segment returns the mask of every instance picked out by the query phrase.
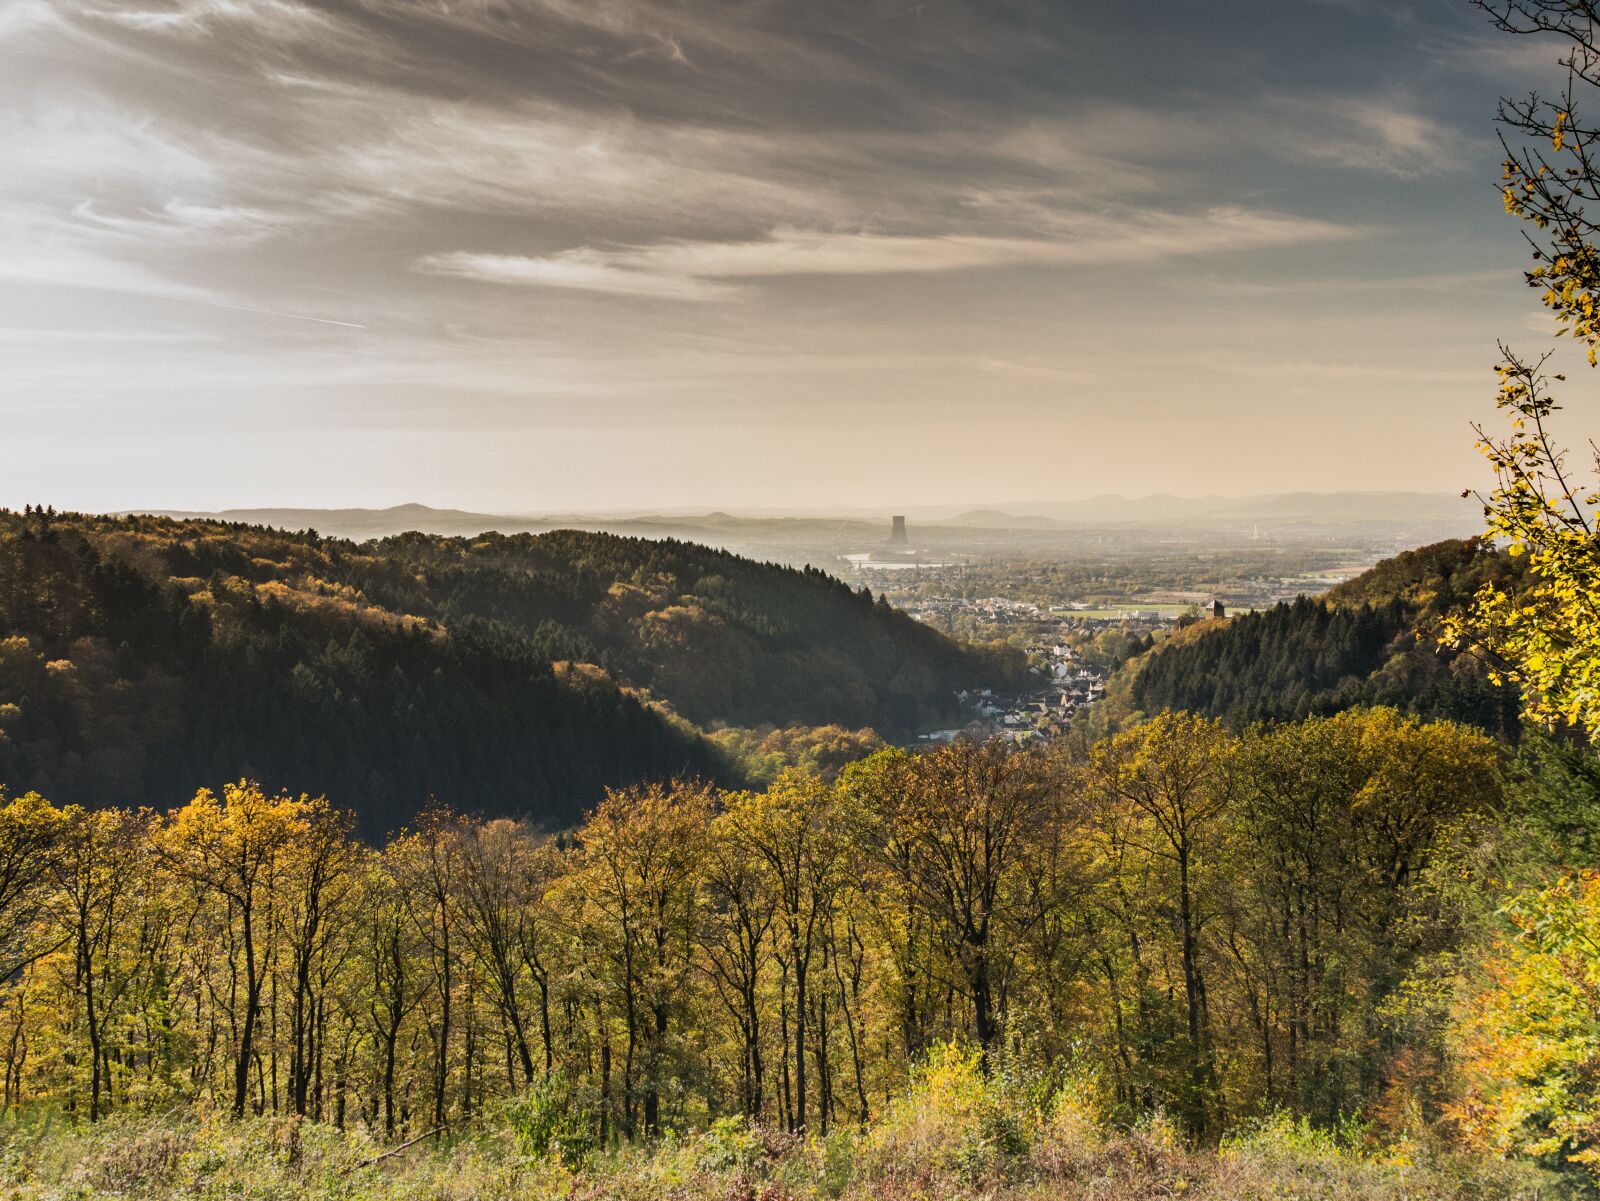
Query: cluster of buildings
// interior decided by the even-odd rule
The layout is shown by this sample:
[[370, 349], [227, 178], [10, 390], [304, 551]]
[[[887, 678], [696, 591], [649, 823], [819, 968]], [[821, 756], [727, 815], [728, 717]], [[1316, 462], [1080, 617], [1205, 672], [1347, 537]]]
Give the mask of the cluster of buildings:
[[956, 697], [968, 719], [960, 726], [923, 735], [925, 741], [949, 741], [961, 736], [982, 739], [998, 738], [1016, 742], [1059, 736], [1065, 732], [1074, 715], [1104, 696], [1107, 671], [1083, 663], [1072, 649], [1059, 643], [1042, 648], [1047, 658], [1045, 670], [1037, 674], [1034, 684], [1017, 694], [1002, 694], [990, 689], [957, 692]]
[[976, 598], [947, 597], [924, 599], [905, 602], [901, 607], [910, 615], [924, 621], [933, 621], [938, 618], [953, 618], [958, 614], [986, 624], [1000, 626], [1028, 623], [1049, 622], [1057, 620], [1048, 608], [1036, 604], [999, 597]]

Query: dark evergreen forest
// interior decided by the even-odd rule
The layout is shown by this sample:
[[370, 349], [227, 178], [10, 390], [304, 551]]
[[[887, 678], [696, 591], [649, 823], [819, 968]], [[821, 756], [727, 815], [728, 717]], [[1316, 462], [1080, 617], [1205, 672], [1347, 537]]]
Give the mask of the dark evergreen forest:
[[736, 783], [690, 721], [742, 723], [842, 721], [894, 730], [937, 715], [957, 687], [988, 678], [997, 665], [820, 573], [760, 565], [700, 547], [572, 533], [472, 541], [410, 536], [370, 546], [252, 527], [156, 519], [0, 514], [0, 785], [88, 805], [149, 803], [242, 775], [328, 796], [356, 811], [370, 836], [396, 829], [433, 798], [467, 812], [528, 816], [553, 825], [572, 822], [611, 786], [684, 775]]
[[1485, 662], [1439, 644], [1439, 618], [1466, 603], [1485, 581], [1514, 579], [1514, 562], [1473, 540], [1444, 542], [1396, 556], [1316, 599], [1302, 597], [1271, 609], [1192, 629], [1130, 663], [1132, 704], [1138, 711], [1186, 710], [1220, 718], [1236, 725], [1322, 716], [1360, 706], [1390, 706], [1421, 717], [1451, 719], [1515, 739], [1520, 726], [1517, 691], [1494, 683]]

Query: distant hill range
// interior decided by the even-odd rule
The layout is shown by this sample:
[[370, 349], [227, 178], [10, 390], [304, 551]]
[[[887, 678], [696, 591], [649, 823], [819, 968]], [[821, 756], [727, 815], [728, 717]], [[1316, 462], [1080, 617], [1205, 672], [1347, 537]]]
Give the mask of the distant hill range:
[[978, 509], [964, 512], [943, 521], [939, 525], [982, 530], [1043, 530], [1063, 528], [1066, 523], [1050, 517], [1024, 514], [1020, 515], [994, 509]]
[[[1236, 497], [1214, 496], [1187, 498], [1162, 493], [1136, 498], [1108, 494], [1078, 501], [1013, 503], [966, 509], [911, 507], [904, 512], [923, 530], [1045, 530], [1120, 525], [1259, 525], [1274, 530], [1297, 525], [1325, 525], [1447, 528], [1464, 537], [1482, 528], [1481, 510], [1477, 503], [1454, 495], [1410, 492], [1303, 492]], [[538, 515], [493, 514], [408, 504], [382, 509], [260, 508], [209, 512], [149, 511], [181, 519], [214, 519], [294, 530], [309, 529], [360, 541], [409, 531], [464, 536], [490, 531], [513, 533], [578, 528], [640, 536], [754, 535], [766, 532], [872, 535], [888, 522], [888, 513], [860, 509], [775, 511], [565, 513]]]
[[1021, 663], [964, 646], [820, 572], [760, 564], [702, 546], [571, 531], [458, 538], [415, 532], [367, 543], [204, 520], [0, 513], [0, 782], [13, 792], [35, 789], [62, 803], [172, 804], [201, 787], [249, 775], [269, 786], [320, 792], [357, 810], [368, 832], [379, 835], [408, 820], [432, 796], [467, 811], [524, 814], [559, 825], [574, 819], [611, 785], [678, 774], [727, 774], [696, 727], [838, 724], [900, 735], [952, 716], [956, 689], [1003, 682]]
[[964, 511], [940, 523], [971, 528], [1008, 529], [1066, 528], [1108, 524], [1260, 524], [1275, 529], [1293, 525], [1454, 525], [1466, 534], [1482, 528], [1482, 516], [1479, 504], [1453, 495], [1401, 492], [1358, 492], [1314, 493], [1307, 492], [1240, 497], [1212, 496], [1189, 498], [1160, 493], [1138, 498], [1105, 495], [1074, 502], [1048, 502]]
[[1427, 717], [1457, 720], [1497, 733], [1516, 736], [1519, 710], [1516, 690], [1492, 683], [1480, 660], [1439, 646], [1440, 618], [1461, 609], [1487, 580], [1514, 589], [1519, 576], [1517, 561], [1474, 540], [1451, 540], [1400, 554], [1316, 598], [1303, 598], [1259, 612], [1192, 625], [1123, 665], [1107, 690], [1112, 704], [1102, 716], [1112, 721], [1169, 709], [1195, 711], [1239, 724], [1298, 719], [1365, 705], [1386, 705]]
[[180, 520], [213, 520], [295, 531], [312, 529], [322, 534], [359, 541], [411, 531], [466, 537], [487, 531], [514, 532], [542, 532], [556, 527], [545, 521], [451, 509], [439, 509], [414, 502], [381, 509], [357, 508], [332, 509], [275, 507], [213, 511], [158, 510], [150, 513]]
[[720, 512], [685, 514], [617, 513], [601, 514], [568, 513], [536, 516], [481, 513], [408, 504], [381, 509], [262, 508], [221, 510], [213, 512], [147, 511], [151, 514], [182, 520], [213, 520], [262, 526], [289, 531], [311, 530], [330, 536], [361, 542], [411, 532], [470, 538], [484, 532], [541, 534], [566, 529], [658, 540], [667, 539], [701, 543], [753, 557], [791, 563], [832, 562], [842, 549], [882, 540], [887, 519], [874, 523], [852, 519], [793, 517], [739, 517]]

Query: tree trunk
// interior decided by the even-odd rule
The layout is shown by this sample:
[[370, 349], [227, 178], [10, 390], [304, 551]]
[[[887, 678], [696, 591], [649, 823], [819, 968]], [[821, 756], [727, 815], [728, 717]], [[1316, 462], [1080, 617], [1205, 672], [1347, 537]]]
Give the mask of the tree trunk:
[[440, 1024], [434, 1082], [434, 1101], [433, 1124], [436, 1128], [442, 1127], [445, 1121], [448, 1074], [448, 1061], [451, 1027], [452, 981], [448, 924], [441, 930]]
[[246, 960], [246, 1004], [235, 1065], [234, 1079], [233, 1116], [241, 1120], [245, 1114], [249, 1087], [249, 1072], [253, 1049], [254, 1032], [260, 1005], [260, 983], [256, 971], [251, 907], [247, 903], [243, 909], [243, 935]]
[[794, 1034], [795, 1084], [794, 1131], [804, 1131], [806, 1127], [807, 1093], [807, 1080], [805, 1056], [805, 1041], [806, 967], [803, 956], [797, 953], [795, 967], [795, 1025]]
[[398, 1029], [398, 1021], [394, 1019], [384, 1033], [385, 1049], [383, 1087], [384, 1112], [386, 1136], [391, 1142], [395, 1136], [395, 1086], [396, 1048]]

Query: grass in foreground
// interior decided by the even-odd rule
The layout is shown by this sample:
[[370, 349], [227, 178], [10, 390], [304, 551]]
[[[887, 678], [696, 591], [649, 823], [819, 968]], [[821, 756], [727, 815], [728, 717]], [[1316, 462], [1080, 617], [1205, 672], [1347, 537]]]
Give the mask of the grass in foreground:
[[582, 1146], [581, 1128], [514, 1103], [481, 1133], [415, 1145], [394, 1155], [367, 1134], [281, 1118], [222, 1121], [199, 1115], [118, 1118], [89, 1128], [55, 1120], [15, 1126], [0, 1135], [0, 1192], [23, 1201], [114, 1198], [321, 1199], [348, 1201], [669, 1201], [805, 1201], [840, 1198], [892, 1201], [1089, 1201], [1132, 1201], [1179, 1197], [1224, 1201], [1264, 1198], [1352, 1201], [1530, 1201], [1561, 1196], [1548, 1178], [1516, 1164], [1457, 1156], [1410, 1144], [1375, 1147], [1283, 1119], [1270, 1120], [1210, 1151], [1187, 1150], [1170, 1125], [1158, 1119], [1121, 1131], [1100, 1120], [1092, 1103], [1069, 1091], [1032, 1105], [978, 1074], [970, 1060], [954, 1056], [923, 1069], [904, 1098], [866, 1131], [839, 1130], [824, 1138], [783, 1135], [728, 1117], [691, 1136], [665, 1138], [652, 1146], [597, 1153]]

